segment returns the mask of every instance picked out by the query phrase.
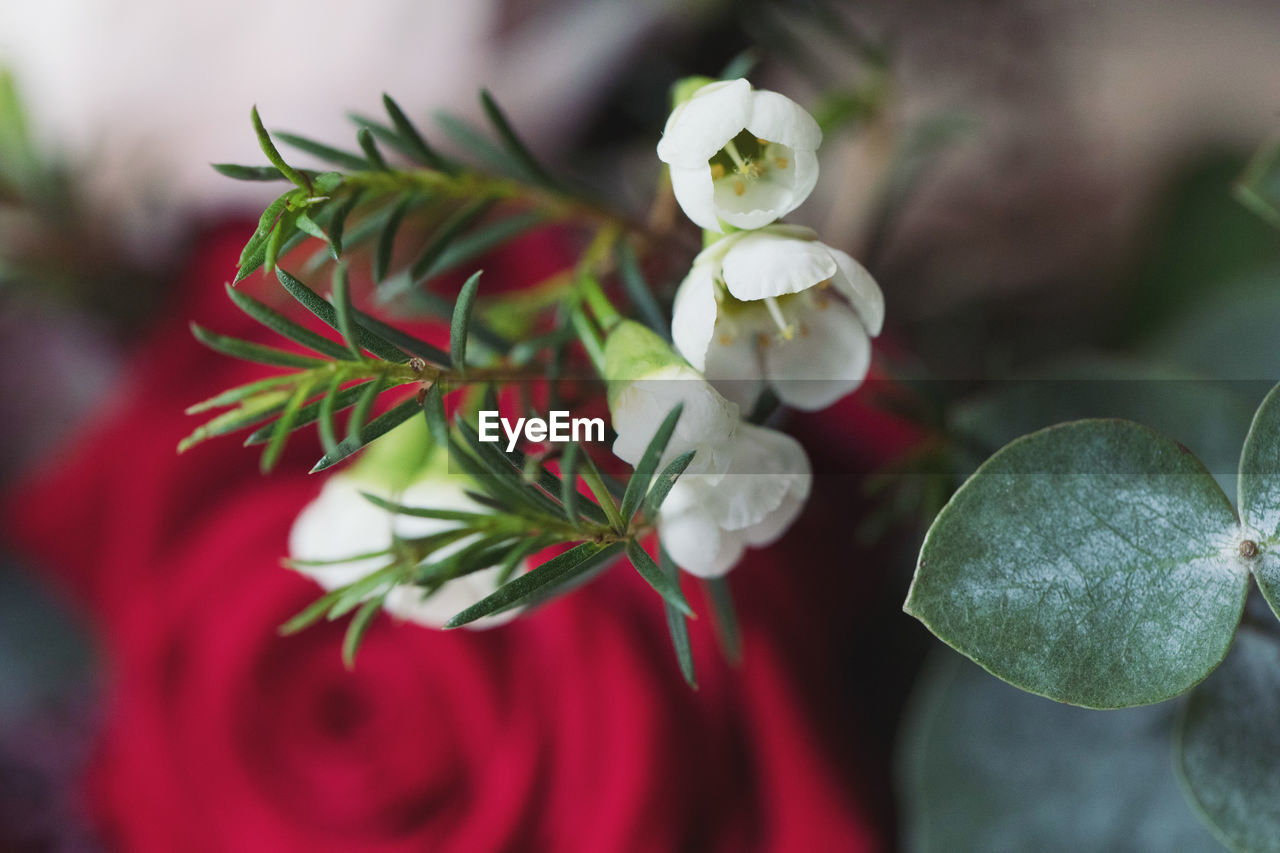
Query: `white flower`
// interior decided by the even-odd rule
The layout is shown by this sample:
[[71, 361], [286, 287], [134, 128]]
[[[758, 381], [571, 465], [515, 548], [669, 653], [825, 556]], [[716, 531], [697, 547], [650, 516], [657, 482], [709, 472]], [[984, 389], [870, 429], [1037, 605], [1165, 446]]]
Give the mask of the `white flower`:
[[662, 339], [645, 327], [632, 321], [623, 321], [611, 333], [605, 344], [605, 374], [609, 383], [608, 399], [612, 425], [617, 435], [613, 448], [615, 455], [634, 466], [638, 464], [661, 424], [677, 404], [683, 404], [682, 413], [660, 461], [659, 470], [675, 458], [691, 450], [697, 451], [687, 471], [715, 476], [722, 475], [730, 463], [724, 448], [739, 423], [739, 407], [727, 400], [698, 372], [694, 370]]
[[676, 347], [694, 368], [702, 371], [724, 395], [748, 410], [767, 382], [784, 404], [803, 410], [820, 410], [859, 387], [870, 366], [870, 338], [879, 334], [884, 320], [883, 294], [870, 274], [848, 254], [817, 241], [813, 230], [796, 226], [776, 225], [755, 231], [734, 233], [718, 240], [700, 253], [676, 294], [671, 331]]
[[686, 474], [677, 481], [659, 510], [659, 538], [672, 559], [685, 570], [700, 577], [721, 577], [738, 562], [746, 548], [766, 546], [779, 538], [797, 517], [811, 489], [812, 475], [808, 459], [801, 446], [791, 436], [742, 422], [729, 443], [730, 466], [723, 476], [714, 480], [703, 475]]
[[730, 462], [724, 448], [739, 424], [739, 408], [724, 397], [696, 371], [686, 365], [672, 365], [657, 370], [628, 384], [614, 396], [610, 406], [612, 424], [617, 434], [613, 447], [614, 454], [634, 467], [640, 460], [664, 419], [677, 404], [683, 403], [684, 408], [659, 464], [659, 470], [677, 457], [691, 450], [697, 451], [687, 471], [715, 476], [724, 473]]
[[[374, 505], [360, 494], [364, 491], [409, 506], [468, 511], [486, 511], [464, 494], [465, 479], [438, 474], [415, 483], [397, 495], [378, 482], [342, 472], [329, 478], [318, 497], [296, 518], [289, 537], [289, 553], [294, 561], [330, 561], [323, 565], [300, 565], [296, 568], [329, 591], [351, 583], [389, 564], [393, 537], [418, 538], [457, 528], [457, 522], [395, 514]], [[393, 587], [384, 602], [384, 609], [396, 616], [428, 627], [440, 628], [454, 615], [493, 592], [501, 569], [496, 566], [450, 580], [425, 599], [422, 588], [404, 583]], [[488, 628], [507, 622], [519, 612], [515, 610], [471, 622], [467, 628]], [[431, 560], [441, 559], [469, 544], [475, 537], [468, 537], [432, 552]]]
[[817, 182], [818, 164], [816, 153], [823, 136], [816, 121], [794, 101], [774, 91], [754, 90], [745, 79], [708, 83], [672, 111], [657, 148], [658, 157], [669, 165], [674, 195], [687, 216], [703, 229], [723, 233], [722, 221], [741, 229], [757, 229], [796, 209], [808, 196]]

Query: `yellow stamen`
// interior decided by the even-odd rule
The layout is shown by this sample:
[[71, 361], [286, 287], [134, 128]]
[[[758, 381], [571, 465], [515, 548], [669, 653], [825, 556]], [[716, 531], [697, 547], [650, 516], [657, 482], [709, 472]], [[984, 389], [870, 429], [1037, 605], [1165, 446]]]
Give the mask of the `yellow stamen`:
[[760, 146], [765, 146], [769, 144], [767, 140], [757, 137], [757, 141]]
[[725, 168], [723, 164], [719, 163], [711, 164], [711, 174], [714, 181], [725, 176]]
[[779, 156], [774, 158], [774, 161], [778, 169], [787, 169], [789, 162], [787, 158]]
[[746, 189], [745, 182], [740, 179], [734, 180], [733, 189], [736, 196], [744, 196]]
[[725, 333], [720, 335], [718, 339], [720, 345], [724, 346], [728, 346], [732, 344], [734, 340], [733, 336], [729, 334]]

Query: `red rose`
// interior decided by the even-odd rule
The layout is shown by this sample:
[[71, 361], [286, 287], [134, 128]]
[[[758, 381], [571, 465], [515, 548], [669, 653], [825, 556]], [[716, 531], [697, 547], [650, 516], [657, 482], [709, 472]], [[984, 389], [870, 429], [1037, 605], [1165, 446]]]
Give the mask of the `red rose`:
[[[742, 606], [747, 662], [739, 672], [720, 664], [705, 617], [693, 626], [701, 691], [684, 687], [670, 651], [660, 602], [632, 572], [615, 571], [570, 596], [494, 631], [441, 633], [379, 619], [369, 633], [353, 673], [343, 669], [339, 651], [342, 625], [325, 625], [282, 639], [276, 628], [319, 593], [309, 581], [280, 567], [290, 523], [320, 485], [304, 472], [319, 452], [312, 438], [296, 440], [277, 475], [259, 477], [254, 453], [225, 438], [176, 457], [173, 447], [195, 424], [181, 409], [225, 387], [260, 375], [260, 369], [211, 354], [190, 340], [187, 316], [226, 334], [257, 335], [252, 323], [230, 311], [220, 290], [246, 234], [240, 229], [222, 229], [205, 239], [186, 284], [192, 300], [139, 352], [128, 389], [50, 469], [15, 495], [7, 514], [15, 540], [52, 567], [93, 612], [103, 635], [113, 678], [108, 718], [90, 790], [108, 844], [132, 851], [616, 850], [858, 850], [874, 846], [849, 784], [857, 734], [814, 723], [843, 716], [837, 707], [816, 714], [803, 703], [841, 674], [830, 646], [852, 609], [824, 586], [827, 573], [846, 591], [848, 569], [801, 550], [812, 535], [794, 534], [780, 547], [756, 553], [733, 575]], [[822, 508], [800, 527], [824, 522]]]

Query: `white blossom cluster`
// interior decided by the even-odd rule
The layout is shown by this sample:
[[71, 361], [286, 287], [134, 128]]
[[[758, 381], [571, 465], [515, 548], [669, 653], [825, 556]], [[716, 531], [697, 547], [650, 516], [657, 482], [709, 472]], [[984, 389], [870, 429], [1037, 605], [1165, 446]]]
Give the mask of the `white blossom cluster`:
[[704, 577], [722, 576], [738, 562], [747, 546], [763, 546], [777, 539], [797, 517], [810, 491], [812, 474], [804, 451], [792, 437], [742, 421], [767, 387], [786, 405], [809, 411], [822, 409], [859, 387], [870, 365], [870, 341], [881, 329], [884, 311], [882, 292], [867, 271], [848, 254], [819, 242], [812, 229], [774, 223], [803, 203], [817, 183], [821, 131], [810, 114], [782, 94], [754, 89], [745, 79], [704, 84], [673, 109], [656, 150], [669, 168], [674, 195], [688, 217], [704, 229], [709, 242], [676, 292], [671, 332], [678, 355], [657, 355], [666, 344], [625, 324], [609, 340], [609, 378], [630, 380], [610, 396], [617, 455], [634, 465], [668, 411], [679, 401], [685, 404], [679, 428], [667, 448], [668, 460], [696, 448], [695, 462], [677, 482], [660, 511], [659, 540], [685, 571]]
[[[668, 414], [678, 403], [684, 406], [658, 469], [692, 450], [695, 455], [662, 504], [656, 521], [661, 545], [681, 568], [700, 577], [721, 577], [738, 563], [747, 548], [765, 546], [780, 537], [799, 515], [811, 491], [812, 473], [805, 451], [793, 437], [744, 420], [767, 388], [785, 405], [811, 411], [830, 405], [860, 385], [870, 364], [870, 338], [880, 332], [884, 310], [882, 294], [872, 277], [848, 254], [819, 242], [811, 229], [776, 222], [806, 200], [817, 182], [821, 131], [813, 118], [793, 101], [775, 92], [755, 90], [742, 79], [704, 84], [674, 107], [657, 150], [669, 167], [674, 196], [690, 219], [704, 229], [706, 243], [675, 295], [670, 343], [639, 323], [622, 319], [604, 341], [604, 369], [617, 456], [636, 467]], [[473, 512], [488, 511], [467, 496], [467, 478], [449, 474], [442, 465], [445, 450], [423, 451], [431, 444], [421, 419], [414, 419], [369, 448], [354, 467], [329, 479], [319, 496], [297, 517], [289, 538], [292, 565], [327, 589], [339, 589], [391, 563], [396, 540], [440, 534], [458, 523], [392, 513], [363, 498], [361, 491], [407, 505]], [[494, 591], [501, 569], [494, 567], [449, 580], [426, 596], [420, 587], [403, 584], [392, 588], [383, 607], [402, 618], [435, 628]], [[474, 540], [473, 534], [432, 553], [439, 560]], [[509, 620], [516, 610], [471, 623], [482, 629]]]

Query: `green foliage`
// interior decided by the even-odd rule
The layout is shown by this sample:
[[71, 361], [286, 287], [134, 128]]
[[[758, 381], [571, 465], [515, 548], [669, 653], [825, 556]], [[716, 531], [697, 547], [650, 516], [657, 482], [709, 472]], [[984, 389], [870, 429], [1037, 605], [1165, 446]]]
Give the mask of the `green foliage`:
[[459, 370], [465, 372], [467, 340], [471, 324], [471, 317], [481, 273], [476, 271], [465, 283], [456, 302], [451, 321], [451, 333], [450, 337], [451, 349], [451, 362]]
[[[683, 411], [683, 404], [678, 404], [667, 415], [659, 426], [629, 480], [621, 502], [620, 514], [624, 522], [629, 521], [639, 509], [647, 494], [651, 494], [650, 484]], [[659, 497], [657, 504], [662, 503]]]
[[1170, 760], [1170, 739], [1176, 713], [1170, 704], [1099, 713], [1030, 696], [997, 680], [959, 656], [940, 649], [927, 663], [910, 702], [895, 764], [903, 849], [918, 853], [981, 851], [985, 853], [1080, 853], [1084, 851], [1176, 851], [1192, 853], [1222, 850], [1181, 794]]
[[1265, 598], [1276, 613], [1280, 615], [1280, 385], [1267, 395], [1259, 408], [1244, 444], [1239, 467], [1239, 505], [1241, 518], [1251, 536], [1257, 536], [1258, 556], [1252, 561], [1254, 574]]
[[1280, 227], [1280, 135], [1270, 140], [1256, 152], [1235, 184], [1234, 193], [1237, 200], [1273, 226]]
[[1049, 698], [1090, 707], [1115, 708], [1156, 702], [1180, 694], [1208, 674], [1223, 659], [1240, 617], [1249, 574], [1239, 561], [1236, 517], [1228, 500], [1200, 462], [1176, 442], [1131, 422], [1097, 420], [1063, 424], [1012, 442], [984, 464], [943, 509], [927, 535], [906, 608], [946, 642], [1011, 683]]
[[[664, 607], [668, 629], [681, 673], [687, 683], [693, 688], [697, 688], [696, 676], [688, 627], [688, 617], [679, 607], [670, 602], [665, 602]], [[667, 552], [660, 545], [658, 565], [659, 569], [670, 584], [679, 585], [679, 570]]]
[[[945, 641], [1012, 685], [1064, 702], [1110, 708], [1155, 702], [1189, 691], [1177, 736], [1178, 762], [1188, 795], [1217, 835], [1235, 850], [1280, 850], [1280, 809], [1276, 809], [1280, 742], [1272, 734], [1267, 712], [1280, 701], [1280, 628], [1276, 621], [1277, 553], [1280, 542], [1280, 389], [1277, 385], [1259, 406], [1241, 452], [1238, 470], [1239, 519], [1197, 459], [1183, 447], [1146, 428], [1123, 421], [1081, 421], [1049, 428], [1012, 442], [984, 464], [955, 495], [928, 532], [906, 608]], [[1251, 606], [1231, 653], [1251, 573], [1272, 610]], [[962, 846], [936, 820], [932, 829]], [[990, 817], [974, 831], [991, 832]]]
[[1275, 725], [1275, 713], [1280, 704], [1280, 642], [1272, 625], [1264, 632], [1245, 627], [1225, 663], [1187, 698], [1177, 732], [1177, 765], [1190, 798], [1222, 840], [1234, 849], [1256, 853], [1280, 850], [1280, 736]]

